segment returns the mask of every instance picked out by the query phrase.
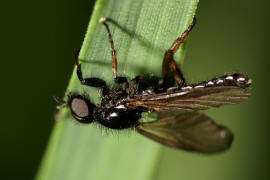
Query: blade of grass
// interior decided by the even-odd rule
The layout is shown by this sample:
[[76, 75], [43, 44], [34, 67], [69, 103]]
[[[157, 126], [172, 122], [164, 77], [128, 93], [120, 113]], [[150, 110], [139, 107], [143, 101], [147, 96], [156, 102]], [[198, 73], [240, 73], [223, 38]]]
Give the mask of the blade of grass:
[[[169, 48], [173, 41], [185, 30], [192, 20], [199, 0], [136, 0], [132, 1], [120, 0], [97, 0], [87, 32], [80, 54], [84, 77], [98, 77], [105, 80], [110, 86], [114, 87], [112, 72], [110, 47], [104, 27], [98, 23], [98, 19], [103, 16], [109, 17], [112, 20], [108, 22], [111, 29], [117, 51], [118, 61], [118, 73], [122, 76], [126, 76], [131, 79], [140, 74], [146, 73], [160, 76], [162, 60], [165, 50]], [[59, 112], [59, 121], [56, 122], [47, 150], [38, 173], [36, 179], [43, 180], [47, 179], [51, 180], [56, 179], [96, 179], [100, 180], [111, 179], [124, 179], [135, 180], [153, 179], [158, 165], [159, 158], [162, 153], [162, 146], [142, 136], [130, 131], [113, 131], [99, 128], [95, 125], [82, 125], [75, 122], [66, 108]], [[85, 93], [93, 103], [99, 103], [100, 99], [96, 88], [85, 87], [80, 84], [74, 71], [68, 87], [67, 92]], [[183, 45], [175, 58], [181, 63], [184, 56], [185, 45]]]

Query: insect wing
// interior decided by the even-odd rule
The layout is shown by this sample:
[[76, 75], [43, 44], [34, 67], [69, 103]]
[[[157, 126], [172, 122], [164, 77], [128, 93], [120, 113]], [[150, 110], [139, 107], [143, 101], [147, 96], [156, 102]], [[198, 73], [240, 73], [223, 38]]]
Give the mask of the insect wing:
[[137, 127], [137, 131], [143, 135], [148, 137], [162, 144], [177, 148], [186, 150], [190, 151], [194, 151], [204, 153], [214, 153], [223, 151], [228, 149], [231, 144], [233, 139], [233, 135], [231, 131], [227, 128], [223, 126], [217, 124], [207, 116], [201, 113], [195, 112], [170, 112], [158, 112], [158, 120], [152, 122], [142, 123]]
[[152, 110], [159, 111], [174, 110], [193, 111], [209, 109], [214, 107], [218, 107], [224, 105], [237, 104], [247, 99], [250, 95], [249, 90], [240, 87], [230, 86], [219, 86], [217, 87], [195, 88], [188, 90], [178, 90], [174, 92], [168, 93], [162, 93], [148, 96], [144, 96], [138, 97], [129, 102], [131, 107], [141, 106]]

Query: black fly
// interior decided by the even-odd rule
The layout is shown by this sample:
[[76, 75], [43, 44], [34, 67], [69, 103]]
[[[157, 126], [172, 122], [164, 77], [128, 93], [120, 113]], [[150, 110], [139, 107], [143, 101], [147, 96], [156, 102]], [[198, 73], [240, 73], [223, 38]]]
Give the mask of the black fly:
[[[250, 95], [248, 88], [252, 81], [244, 74], [236, 73], [223, 76], [194, 85], [187, 85], [181, 71], [173, 58], [174, 55], [195, 24], [195, 17], [191, 24], [181, 36], [175, 40], [170, 49], [165, 52], [162, 67], [162, 78], [153, 77], [139, 76], [128, 82], [126, 77], [117, 77], [117, 59], [113, 41], [109, 27], [106, 22], [106, 18], [101, 18], [100, 21], [105, 27], [107, 31], [112, 50], [113, 70], [113, 74], [115, 81], [121, 85], [121, 89], [115, 90], [109, 89], [104, 80], [97, 78], [84, 78], [82, 74], [81, 67], [78, 56], [76, 60], [78, 78], [83, 85], [100, 88], [101, 103], [97, 106], [93, 104], [84, 96], [77, 94], [68, 95], [67, 102], [62, 101], [58, 98], [55, 99], [61, 104], [60, 108], [67, 106], [70, 108], [72, 116], [80, 123], [86, 123], [97, 122], [111, 129], [120, 129], [133, 128], [139, 133], [163, 144], [177, 148], [205, 153], [213, 153], [223, 151], [229, 148], [233, 139], [233, 134], [228, 128], [218, 125], [206, 115], [198, 112], [200, 110], [204, 110], [225, 105], [236, 104], [247, 99]], [[155, 112], [158, 120], [150, 122], [139, 122], [142, 112]], [[172, 87], [174, 84], [173, 80], [179, 85], [176, 87]]]

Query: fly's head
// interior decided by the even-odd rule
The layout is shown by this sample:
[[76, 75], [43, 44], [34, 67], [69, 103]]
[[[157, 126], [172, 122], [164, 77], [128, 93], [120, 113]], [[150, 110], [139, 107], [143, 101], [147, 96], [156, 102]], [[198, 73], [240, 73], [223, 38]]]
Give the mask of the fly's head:
[[78, 122], [83, 123], [89, 123], [93, 122], [94, 118], [93, 113], [96, 106], [89, 101], [88, 99], [81, 95], [69, 95], [68, 98], [67, 104], [70, 109], [72, 115]]
[[59, 109], [67, 107], [70, 109], [71, 113], [71, 114], [78, 122], [83, 123], [89, 123], [93, 122], [94, 118], [94, 116], [93, 114], [96, 107], [95, 105], [91, 103], [88, 99], [81, 95], [75, 94], [71, 94], [66, 97], [68, 97], [67, 102], [64, 101], [57, 97], [54, 97], [55, 101], [61, 104], [56, 107]]

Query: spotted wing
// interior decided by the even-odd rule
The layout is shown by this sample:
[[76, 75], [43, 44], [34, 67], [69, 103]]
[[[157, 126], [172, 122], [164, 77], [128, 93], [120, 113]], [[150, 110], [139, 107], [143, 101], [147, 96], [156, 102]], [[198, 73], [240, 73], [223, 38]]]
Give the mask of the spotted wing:
[[[174, 110], [193, 111], [209, 109], [214, 107], [218, 107], [224, 105], [237, 104], [247, 99], [250, 95], [248, 87], [252, 81], [245, 77], [245, 81], [240, 82], [234, 81], [230, 79], [226, 80], [226, 76], [214, 79], [211, 81], [205, 82], [195, 85], [176, 90], [172, 92], [168, 92], [150, 95], [147, 96], [143, 95], [137, 97], [133, 99], [129, 102], [130, 107], [135, 107], [140, 106], [151, 110], [158, 111]], [[218, 84], [221, 80], [223, 82]], [[228, 77], [233, 77], [232, 75]], [[211, 84], [208, 83], [211, 82]]]
[[150, 122], [146, 123], [142, 123], [137, 126], [137, 131], [141, 134], [150, 138], [162, 144], [177, 148], [186, 150], [190, 151], [194, 151], [204, 153], [214, 153], [221, 152], [228, 149], [231, 144], [233, 139], [233, 135], [231, 131], [227, 128], [223, 126], [217, 124], [207, 116], [201, 113], [195, 112], [166, 112], [158, 112], [157, 121]]

